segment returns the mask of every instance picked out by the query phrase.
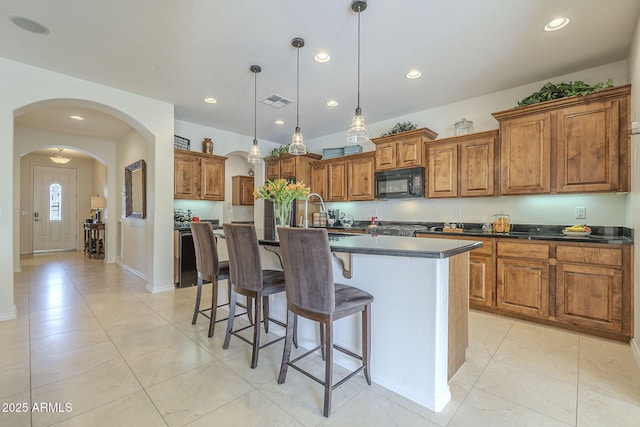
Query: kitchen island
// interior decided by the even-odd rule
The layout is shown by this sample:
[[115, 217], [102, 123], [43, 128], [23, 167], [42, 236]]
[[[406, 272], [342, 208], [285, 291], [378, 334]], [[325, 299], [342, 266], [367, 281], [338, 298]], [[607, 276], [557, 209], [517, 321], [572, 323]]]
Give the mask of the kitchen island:
[[[374, 295], [371, 329], [372, 339], [371, 362], [371, 376], [373, 381], [434, 411], [441, 411], [451, 398], [448, 381], [464, 362], [468, 339], [468, 307], [469, 251], [482, 246], [481, 242], [449, 240], [419, 239], [395, 236], [349, 235], [330, 234], [330, 246], [334, 254], [333, 267], [334, 281], [361, 288]], [[334, 343], [360, 353], [360, 319], [345, 318], [336, 323]], [[317, 324], [300, 318], [298, 328], [298, 340], [302, 347], [313, 348], [319, 341]], [[277, 241], [260, 239], [264, 267], [279, 266]], [[286, 304], [282, 295], [274, 295], [270, 301], [272, 317], [284, 316]], [[336, 352], [335, 362], [350, 369], [356, 367], [353, 360]]]

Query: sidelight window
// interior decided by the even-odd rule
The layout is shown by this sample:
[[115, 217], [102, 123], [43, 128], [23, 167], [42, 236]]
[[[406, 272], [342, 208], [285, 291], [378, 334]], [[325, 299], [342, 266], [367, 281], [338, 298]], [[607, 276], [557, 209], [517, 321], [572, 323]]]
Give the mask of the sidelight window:
[[61, 215], [62, 193], [62, 185], [55, 183], [50, 185], [49, 190], [49, 219], [52, 221], [62, 221]]

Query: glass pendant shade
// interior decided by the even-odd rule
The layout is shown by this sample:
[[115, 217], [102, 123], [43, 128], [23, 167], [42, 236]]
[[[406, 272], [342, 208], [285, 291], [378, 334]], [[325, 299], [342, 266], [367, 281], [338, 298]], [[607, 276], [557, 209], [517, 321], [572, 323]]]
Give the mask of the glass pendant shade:
[[352, 120], [351, 127], [347, 134], [347, 142], [354, 144], [360, 144], [366, 142], [370, 140], [368, 132], [365, 126], [365, 120], [361, 113], [360, 109], [356, 109], [356, 114]]
[[299, 127], [296, 127], [295, 132], [293, 135], [291, 144], [290, 144], [288, 152], [293, 155], [303, 155], [307, 153], [306, 147], [304, 144], [304, 139]]
[[248, 156], [247, 161], [250, 163], [262, 163], [263, 161], [261, 153], [256, 139], [254, 139], [253, 142], [251, 150]]

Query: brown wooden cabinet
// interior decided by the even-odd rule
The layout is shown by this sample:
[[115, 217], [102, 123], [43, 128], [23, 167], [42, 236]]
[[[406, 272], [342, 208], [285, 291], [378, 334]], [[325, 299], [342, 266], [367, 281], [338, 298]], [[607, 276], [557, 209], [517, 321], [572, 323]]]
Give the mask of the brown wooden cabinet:
[[560, 321], [606, 331], [627, 334], [631, 334], [629, 321], [632, 304], [629, 286], [624, 286], [625, 281], [631, 280], [623, 268], [625, 252], [620, 246], [584, 245], [578, 246], [558, 245], [556, 252], [557, 265], [556, 270], [556, 318]]
[[482, 247], [475, 249], [470, 252], [469, 270], [469, 307], [476, 308], [490, 307], [494, 306], [495, 296], [495, 247], [496, 239], [476, 236], [466, 236], [458, 234], [445, 235], [423, 234], [418, 233], [416, 237], [451, 239], [457, 240], [480, 241], [484, 244]]
[[239, 206], [254, 206], [254, 198], [253, 194], [254, 188], [254, 177], [248, 176], [232, 176], [232, 205]]
[[425, 143], [427, 156], [427, 166], [426, 193], [429, 198], [491, 196], [495, 194], [495, 147], [498, 135], [496, 131], [490, 131], [439, 140]]
[[356, 155], [348, 160], [348, 200], [355, 201], [375, 200], [374, 184], [375, 164], [375, 155], [373, 151]]
[[373, 151], [315, 162], [311, 164], [311, 191], [321, 194], [324, 200], [329, 202], [340, 201], [363, 201], [375, 199], [374, 187], [375, 161], [375, 154]]
[[630, 140], [629, 136], [630, 86], [626, 85], [601, 91], [590, 95], [565, 98], [492, 114], [500, 123], [500, 195], [613, 191], [630, 191]]
[[220, 201], [224, 200], [225, 162], [227, 158], [222, 156], [218, 156], [184, 150], [174, 150], [174, 199], [190, 199]]
[[498, 241], [497, 250], [497, 259], [496, 304], [499, 309], [534, 316], [538, 318], [545, 318], [549, 317], [550, 274], [549, 245], [540, 243]]
[[423, 166], [423, 145], [425, 141], [434, 140], [438, 134], [427, 128], [422, 128], [411, 131], [404, 132], [397, 134], [371, 139], [371, 142], [376, 143], [375, 166], [375, 170], [384, 170], [405, 168]]
[[265, 171], [267, 180], [272, 180], [280, 178], [280, 158], [269, 158], [265, 160]]

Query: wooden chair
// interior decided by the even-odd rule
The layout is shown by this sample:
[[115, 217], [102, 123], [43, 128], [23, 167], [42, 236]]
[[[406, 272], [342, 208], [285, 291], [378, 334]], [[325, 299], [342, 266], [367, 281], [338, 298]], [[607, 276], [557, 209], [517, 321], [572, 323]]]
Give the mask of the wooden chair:
[[[218, 305], [218, 280], [229, 280], [229, 265], [228, 261], [219, 261], [218, 256], [216, 237], [214, 234], [211, 222], [191, 222], [191, 228], [194, 244], [196, 260], [196, 267], [198, 275], [197, 282], [197, 292], [192, 324], [196, 324], [199, 313], [210, 320], [208, 338], [213, 336], [216, 323], [227, 320], [227, 318], [216, 320], [217, 308], [223, 307], [229, 305], [229, 303]], [[205, 279], [212, 281], [212, 302], [211, 307], [204, 309], [200, 309], [202, 286]], [[230, 285], [228, 285], [229, 293], [230, 295]], [[250, 309], [246, 311], [251, 315]], [[246, 313], [241, 313], [237, 315], [242, 315]]]
[[[284, 384], [289, 365], [325, 387], [323, 416], [328, 417], [331, 410], [331, 395], [333, 390], [358, 373], [363, 370], [366, 381], [370, 386], [369, 359], [371, 345], [370, 328], [371, 316], [370, 307], [374, 299], [372, 295], [355, 287], [334, 283], [329, 242], [326, 229], [312, 229], [280, 227], [278, 231], [285, 275], [288, 319], [286, 337], [278, 384]], [[342, 347], [333, 344], [333, 322], [337, 320], [356, 313], [362, 313], [362, 356], [358, 355]], [[320, 323], [320, 345], [291, 361], [290, 356], [295, 314]], [[332, 381], [333, 348], [362, 361], [361, 366], [334, 385]], [[299, 367], [294, 363], [321, 348], [325, 364], [325, 377], [323, 381]]]
[[[261, 346], [260, 341], [260, 320], [263, 316], [264, 329], [268, 333], [268, 323], [271, 321], [285, 328], [287, 326], [282, 322], [269, 317], [269, 295], [285, 291], [284, 274], [281, 270], [262, 270], [258, 241], [255, 229], [252, 224], [223, 224], [229, 259], [230, 282], [231, 286], [230, 311], [223, 348], [227, 350], [232, 334], [252, 345], [251, 369], [256, 368], [258, 363], [258, 354], [260, 349], [284, 339], [284, 336]], [[237, 294], [247, 296], [247, 301], [254, 300], [253, 324], [234, 331], [234, 310]], [[253, 327], [253, 341], [249, 340], [238, 333]]]

